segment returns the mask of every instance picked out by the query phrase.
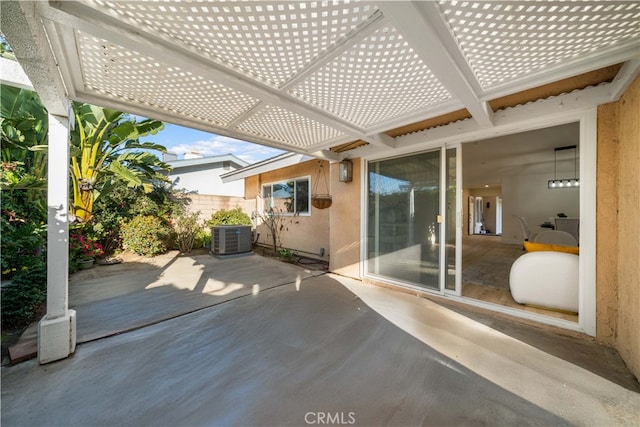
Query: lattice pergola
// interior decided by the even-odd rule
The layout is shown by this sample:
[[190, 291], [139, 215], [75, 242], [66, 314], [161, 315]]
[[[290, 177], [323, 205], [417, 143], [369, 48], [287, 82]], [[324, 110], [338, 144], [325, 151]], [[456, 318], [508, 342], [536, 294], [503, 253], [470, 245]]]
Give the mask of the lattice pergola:
[[613, 65], [628, 62], [626, 76], [636, 73], [640, 47], [640, 3], [629, 1], [508, 1], [363, 2], [359, 1], [132, 1], [88, 0], [80, 1], [28, 2], [19, 6], [42, 22], [68, 97], [284, 149], [338, 159], [337, 152], [365, 145], [396, 149], [404, 128], [415, 123], [446, 124], [446, 117], [466, 117], [488, 128], [494, 123], [491, 100]]

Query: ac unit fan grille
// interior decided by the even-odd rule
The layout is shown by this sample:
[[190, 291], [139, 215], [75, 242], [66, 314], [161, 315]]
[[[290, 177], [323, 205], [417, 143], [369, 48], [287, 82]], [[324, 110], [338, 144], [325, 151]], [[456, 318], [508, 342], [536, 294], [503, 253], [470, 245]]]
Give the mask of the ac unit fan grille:
[[242, 253], [251, 251], [251, 226], [240, 226], [236, 227], [230, 226], [214, 226], [212, 232], [212, 252], [215, 254], [231, 254]]

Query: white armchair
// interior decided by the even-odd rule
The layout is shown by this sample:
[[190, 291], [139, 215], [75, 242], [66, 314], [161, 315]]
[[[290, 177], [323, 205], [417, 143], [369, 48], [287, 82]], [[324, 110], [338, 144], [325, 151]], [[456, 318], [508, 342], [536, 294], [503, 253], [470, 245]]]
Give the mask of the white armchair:
[[551, 230], [541, 232], [535, 236], [534, 242], [539, 243], [543, 243], [560, 245], [569, 246], [577, 246], [578, 244], [577, 240], [570, 234], [563, 231]]
[[512, 265], [509, 280], [511, 293], [515, 301], [519, 303], [578, 313], [579, 273], [579, 256], [569, 253], [546, 251], [539, 251], [526, 253], [518, 258]]
[[532, 232], [526, 220], [523, 216], [516, 216], [516, 217], [519, 222], [523, 235], [523, 241], [533, 241], [536, 235], [536, 234]]

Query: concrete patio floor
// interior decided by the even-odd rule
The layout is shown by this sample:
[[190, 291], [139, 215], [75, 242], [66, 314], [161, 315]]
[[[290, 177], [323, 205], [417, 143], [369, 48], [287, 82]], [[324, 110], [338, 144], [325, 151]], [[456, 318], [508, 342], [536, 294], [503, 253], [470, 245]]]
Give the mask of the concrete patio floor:
[[[398, 425], [634, 425], [640, 424], [640, 397], [638, 384], [621, 365], [616, 353], [595, 344], [500, 319], [501, 331], [488, 319], [442, 306], [426, 299], [256, 256], [220, 260], [208, 255], [163, 259], [150, 268], [125, 268], [106, 276], [71, 282], [70, 298], [77, 311], [80, 344], [72, 358], [41, 366], [34, 360], [2, 369], [2, 426], [82, 425], [170, 426], [295, 425], [317, 424]], [[572, 362], [558, 356], [577, 354]]]

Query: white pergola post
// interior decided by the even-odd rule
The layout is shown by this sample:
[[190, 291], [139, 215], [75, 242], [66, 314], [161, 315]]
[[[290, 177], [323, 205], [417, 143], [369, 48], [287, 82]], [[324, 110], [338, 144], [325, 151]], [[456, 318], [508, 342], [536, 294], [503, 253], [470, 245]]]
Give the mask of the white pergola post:
[[49, 114], [48, 136], [48, 203], [47, 264], [47, 312], [38, 325], [38, 355], [39, 363], [43, 364], [66, 358], [75, 351], [76, 343], [76, 311], [68, 309], [68, 253], [69, 219], [68, 203], [69, 197], [68, 177], [69, 153], [69, 118], [65, 117]]

